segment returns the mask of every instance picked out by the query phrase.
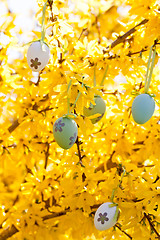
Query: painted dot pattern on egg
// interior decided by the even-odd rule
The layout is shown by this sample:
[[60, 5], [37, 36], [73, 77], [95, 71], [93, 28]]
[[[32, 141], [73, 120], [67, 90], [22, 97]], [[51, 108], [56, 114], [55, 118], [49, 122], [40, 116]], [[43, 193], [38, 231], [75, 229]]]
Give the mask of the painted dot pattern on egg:
[[42, 65], [41, 64], [41, 62], [39, 62], [38, 58], [33, 59], [29, 60], [31, 61], [31, 65], [29, 66], [36, 68], [34, 69], [38, 69], [38, 66]]
[[56, 131], [62, 132], [63, 130], [62, 126], [63, 128], [65, 125], [65, 123], [62, 123], [62, 120], [60, 120], [56, 123], [55, 124], [55, 131], [58, 132]]
[[106, 211], [104, 214], [100, 213], [99, 214], [99, 218], [97, 220], [99, 223], [100, 221], [102, 225], [103, 223], [104, 225], [105, 221], [109, 221], [109, 217], [108, 219]]

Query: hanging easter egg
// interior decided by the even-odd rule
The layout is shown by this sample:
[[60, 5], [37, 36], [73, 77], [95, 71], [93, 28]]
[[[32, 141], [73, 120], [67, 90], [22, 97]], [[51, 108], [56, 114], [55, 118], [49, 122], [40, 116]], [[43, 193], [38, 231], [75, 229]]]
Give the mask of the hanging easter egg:
[[96, 114], [100, 114], [101, 115], [92, 119], [91, 120], [93, 124], [94, 124], [101, 120], [105, 113], [106, 107], [105, 101], [99, 96], [95, 96], [94, 100], [95, 104], [96, 105], [90, 104], [90, 107], [88, 108], [84, 107], [83, 112], [84, 116], [88, 117]]
[[118, 206], [114, 204], [111, 202], [105, 202], [107, 203], [103, 203], [97, 210], [95, 214], [94, 220], [94, 224], [96, 228], [96, 229], [101, 231], [106, 230], [114, 226], [116, 223], [118, 219], [119, 215], [119, 210]]
[[132, 115], [135, 122], [139, 124], [143, 124], [147, 122], [152, 116], [154, 112], [155, 108], [155, 102], [153, 98], [148, 94], [140, 94], [142, 95], [138, 95], [134, 100], [132, 104]]
[[49, 60], [50, 56], [50, 50], [47, 44], [43, 42], [42, 45], [40, 41], [34, 41], [29, 47], [27, 53], [27, 60], [28, 64], [32, 71], [37, 72], [41, 71], [47, 64]]
[[75, 142], [77, 138], [78, 130], [76, 122], [72, 119], [67, 117], [59, 117], [61, 118], [57, 119], [53, 126], [53, 133], [55, 140], [60, 147], [64, 149], [68, 149], [72, 147]]

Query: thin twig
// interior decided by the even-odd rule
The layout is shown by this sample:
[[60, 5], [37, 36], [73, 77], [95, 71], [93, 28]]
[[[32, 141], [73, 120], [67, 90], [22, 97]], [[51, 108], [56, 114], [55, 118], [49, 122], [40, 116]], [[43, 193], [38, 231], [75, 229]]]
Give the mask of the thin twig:
[[71, 210], [69, 209], [66, 210], [61, 212], [55, 212], [51, 214], [47, 215], [43, 217], [43, 221], [58, 217], [65, 215], [67, 215], [65, 214]]
[[[78, 38], [78, 42], [80, 40], [83, 35], [83, 34], [87, 29], [88, 28], [83, 28]], [[75, 48], [73, 48], [71, 54], [71, 56], [74, 52]]]
[[83, 34], [87, 29], [88, 28], [83, 28], [78, 38], [78, 40], [80, 40]]
[[81, 155], [80, 146], [81, 142], [79, 140], [78, 135], [76, 141], [77, 142], [75, 142], [77, 146], [78, 154], [79, 160], [78, 164], [80, 164], [83, 168], [84, 166], [82, 162], [82, 160], [85, 156], [84, 154], [83, 156]]
[[146, 214], [144, 211], [144, 215], [146, 219], [147, 219], [149, 224], [151, 228], [155, 233], [157, 235], [158, 239], [160, 239], [160, 235], [155, 228], [149, 216], [149, 214]]
[[42, 73], [44, 69], [43, 69], [39, 72], [38, 77], [38, 79], [36, 83], [35, 82], [35, 86], [39, 86], [39, 84], [41, 80], [41, 73]]
[[133, 52], [129, 52], [126, 56], [131, 57], [132, 55], [141, 54], [143, 52], [149, 51], [148, 50], [148, 48], [146, 48], [139, 51], [131, 53]]
[[[49, 148], [50, 146], [48, 142], [46, 142], [47, 150], [45, 152], [45, 162], [44, 169], [48, 168], [47, 167], [49, 154]], [[42, 201], [46, 202], [44, 200], [44, 195], [45, 194], [41, 193], [42, 197]], [[43, 175], [43, 182], [45, 179], [45, 175]]]
[[127, 233], [123, 230], [121, 228], [118, 224], [114, 225], [123, 233], [129, 238], [132, 239], [132, 237]]
[[[61, 65], [62, 64], [64, 60], [62, 56], [62, 52], [60, 52], [60, 55], [58, 61]], [[57, 38], [58, 46], [58, 48], [61, 48], [60, 42]]]
[[45, 152], [45, 164], [44, 168], [46, 169], [47, 167], [49, 155], [49, 150], [50, 146], [48, 142], [46, 143], [47, 149]]

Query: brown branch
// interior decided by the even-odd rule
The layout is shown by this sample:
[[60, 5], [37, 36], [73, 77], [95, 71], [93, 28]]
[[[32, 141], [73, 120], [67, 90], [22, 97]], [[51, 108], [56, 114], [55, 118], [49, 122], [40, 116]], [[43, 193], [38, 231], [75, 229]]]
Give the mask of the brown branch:
[[83, 34], [87, 29], [88, 28], [83, 28], [78, 38], [78, 40], [80, 40]]
[[[8, 227], [1, 232], [0, 235], [0, 240], [6, 240], [18, 232], [20, 231], [13, 225], [10, 227]], [[66, 214], [69, 210], [68, 208], [67, 210], [57, 213], [56, 212], [45, 216], [41, 219], [43, 219], [43, 221], [48, 220], [53, 218], [58, 217], [65, 215], [66, 215]]]
[[[62, 64], [64, 60], [62, 56], [62, 53], [60, 51], [60, 55], [58, 61], [61, 65]], [[60, 42], [57, 38], [58, 46], [60, 49], [61, 47]]]
[[45, 164], [44, 168], [46, 169], [47, 167], [49, 154], [49, 150], [50, 146], [48, 142], [46, 143], [47, 149], [45, 152]]
[[111, 48], [113, 48], [117, 45], [125, 41], [126, 38], [138, 30], [136, 28], [147, 23], [149, 20], [147, 19], [145, 19], [142, 21], [134, 27], [128, 31], [123, 35], [119, 37], [111, 44]]
[[[78, 42], [80, 40], [84, 33], [87, 29], [88, 28], [83, 28], [78, 38]], [[73, 48], [71, 52], [71, 56], [74, 52], [75, 48]]]
[[8, 131], [11, 133], [18, 127], [20, 123], [18, 121], [18, 119], [14, 121], [12, 125], [8, 128]]
[[51, 17], [51, 21], [54, 22], [54, 18], [52, 10], [53, 0], [48, 0], [49, 8], [50, 6]]
[[[8, 129], [8, 130], [11, 134], [20, 124], [18, 121], [18, 119], [16, 119], [13, 123]], [[39, 103], [47, 101], [49, 99], [49, 95], [47, 94], [44, 98], [39, 101]], [[32, 110], [37, 110], [38, 106], [36, 103], [36, 108], [34, 105]], [[25, 112], [23, 117], [25, 117], [29, 115]]]
[[85, 156], [84, 154], [82, 157], [80, 149], [81, 142], [79, 140], [78, 135], [76, 141], [77, 142], [75, 142], [77, 146], [78, 154], [79, 160], [78, 164], [79, 164], [83, 167], [85, 166], [83, 165], [82, 160]]
[[132, 55], [141, 54], [143, 52], [145, 52], [149, 49], [147, 48], [141, 50], [140, 51], [134, 52], [133, 53], [129, 51], [129, 53], [125, 56], [131, 57]]
[[81, 162], [82, 158], [80, 150], [80, 144], [78, 136], [77, 137], [76, 142], [75, 142], [77, 146], [78, 154], [79, 159]]
[[55, 108], [50, 108], [49, 106], [47, 107], [46, 108], [39, 111], [37, 112], [40, 113], [41, 113], [53, 110]]
[[149, 214], [146, 214], [144, 211], [144, 217], [147, 219], [149, 224], [151, 228], [155, 233], [156, 234], [158, 239], [160, 239], [160, 235], [155, 228], [149, 216]]
[[[49, 154], [49, 148], [50, 146], [48, 142], [46, 142], [47, 150], [45, 152], [45, 162], [44, 169], [48, 168], [47, 167]], [[44, 200], [44, 195], [45, 194], [41, 193], [43, 203], [44, 201], [45, 203], [45, 207], [48, 208], [49, 207], [48, 202]], [[45, 175], [43, 175], [43, 182], [45, 179]]]
[[18, 230], [13, 224], [11, 227], [8, 227], [1, 232], [0, 235], [0, 240], [6, 240], [12, 236], [19, 231]]
[[35, 86], [39, 86], [40, 80], [41, 80], [40, 75], [41, 72], [39, 72], [38, 77], [38, 79], [36, 83], [35, 82]]
[[43, 221], [58, 217], [65, 215], [67, 215], [65, 214], [71, 210], [69, 208], [64, 211], [56, 213], [58, 212], [54, 212], [54, 213], [44, 216], [43, 219], [42, 217]]
[[115, 151], [113, 151], [110, 157], [107, 161], [107, 162], [100, 164], [96, 169], [96, 171], [100, 171], [101, 170], [103, 172], [105, 172], [105, 166], [103, 165], [106, 165], [106, 167], [108, 170], [112, 168], [117, 167], [117, 163], [113, 162], [112, 161], [113, 156], [115, 153]]
[[[139, 50], [141, 51], [133, 52], [129, 51], [129, 53], [125, 56], [129, 57], [133, 56], [131, 55], [142, 54], [140, 53], [145, 52], [149, 49], [147, 48], [143, 49]], [[114, 59], [118, 58], [116, 59], [120, 58], [120, 55], [114, 54], [116, 55], [114, 55], [107, 57], [107, 59], [111, 60]], [[104, 52], [105, 54], [105, 51]]]
[[123, 233], [129, 238], [132, 239], [132, 237], [127, 233], [123, 230], [121, 228], [118, 224], [114, 225]]

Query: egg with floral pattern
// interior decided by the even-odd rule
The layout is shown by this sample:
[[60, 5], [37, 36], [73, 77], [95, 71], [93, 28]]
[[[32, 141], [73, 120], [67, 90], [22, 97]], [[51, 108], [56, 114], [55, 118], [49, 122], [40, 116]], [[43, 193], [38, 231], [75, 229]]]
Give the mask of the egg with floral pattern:
[[96, 229], [101, 231], [106, 230], [114, 226], [116, 223], [118, 219], [119, 215], [119, 209], [117, 205], [112, 203], [113, 202], [107, 202], [100, 205], [100, 206], [97, 210], [94, 217], [94, 224], [96, 228]]
[[68, 149], [72, 147], [76, 140], [77, 139], [78, 129], [76, 122], [72, 119], [65, 116], [66, 117], [61, 117], [58, 119], [56, 121], [53, 126], [53, 133], [55, 140], [60, 147], [64, 149]]
[[27, 53], [27, 61], [29, 66], [32, 71], [37, 72], [41, 71], [48, 63], [50, 56], [50, 50], [47, 44], [46, 43], [42, 43], [42, 45], [40, 41], [34, 41], [29, 47]]
[[100, 116], [96, 117], [91, 119], [91, 122], [94, 124], [101, 120], [104, 115], [106, 110], [106, 106], [105, 102], [102, 97], [98, 96], [95, 96], [94, 100], [95, 104], [96, 105], [90, 104], [90, 107], [88, 108], [84, 107], [83, 112], [84, 116], [88, 117], [96, 114], [100, 114]]
[[154, 112], [155, 108], [155, 102], [153, 98], [148, 94], [139, 94], [134, 100], [132, 104], [132, 115], [135, 122], [139, 124], [143, 124], [147, 122], [152, 116]]

